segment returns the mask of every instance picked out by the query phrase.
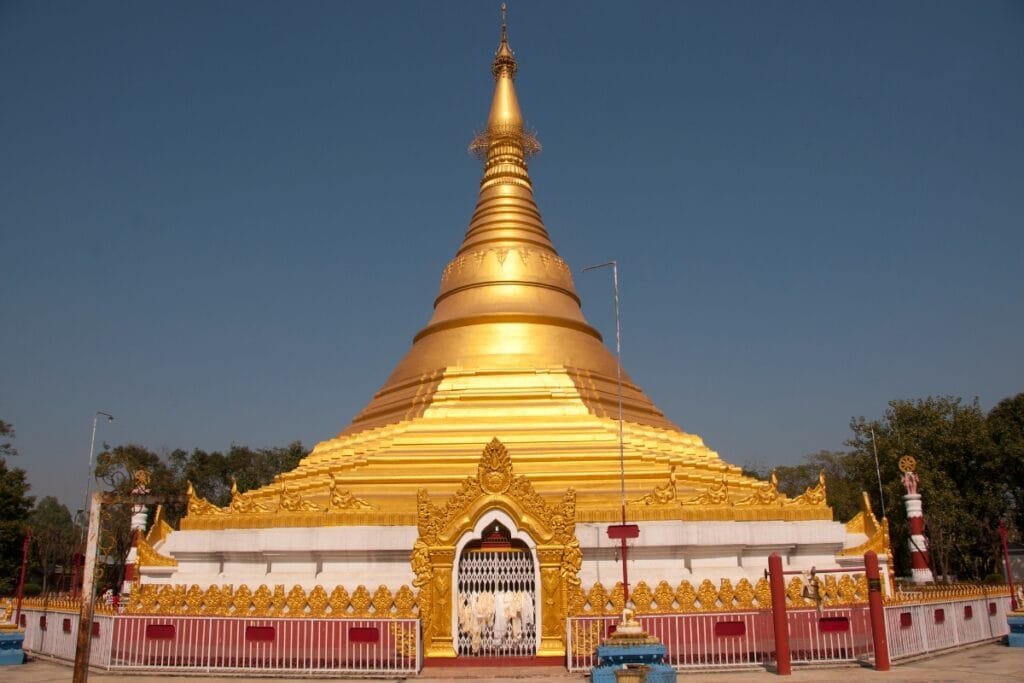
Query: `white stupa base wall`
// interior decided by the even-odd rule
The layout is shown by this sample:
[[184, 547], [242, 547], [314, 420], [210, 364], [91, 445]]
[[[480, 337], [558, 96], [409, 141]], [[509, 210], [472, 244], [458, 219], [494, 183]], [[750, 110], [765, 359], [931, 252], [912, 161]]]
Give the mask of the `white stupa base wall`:
[[[177, 567], [141, 567], [143, 583], [215, 585], [299, 585], [308, 590], [318, 585], [330, 590], [339, 584], [350, 590], [361, 584], [372, 590], [383, 584], [393, 590], [414, 580], [409, 554], [419, 534], [416, 527], [326, 527], [173, 532], [156, 550], [179, 561]], [[664, 522], [640, 522], [640, 537], [628, 541], [628, 572], [631, 585], [644, 581], [653, 586], [663, 580], [675, 585], [685, 579], [695, 586], [706, 578], [717, 584], [722, 578], [756, 580], [764, 576], [769, 554], [780, 553], [788, 570], [833, 569], [842, 566], [835, 556], [838, 551], [864, 539], [849, 538], [842, 523], [825, 521], [785, 522]], [[622, 579], [621, 542], [607, 538], [607, 524], [579, 523], [575, 529], [584, 556], [579, 578], [585, 588], [598, 581], [609, 588]]]

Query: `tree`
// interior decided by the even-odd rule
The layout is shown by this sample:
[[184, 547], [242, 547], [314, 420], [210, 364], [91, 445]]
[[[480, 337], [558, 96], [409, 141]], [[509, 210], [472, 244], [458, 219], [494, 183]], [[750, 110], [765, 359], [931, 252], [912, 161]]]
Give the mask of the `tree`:
[[[135, 475], [139, 471], [144, 471], [148, 478], [147, 486], [153, 495], [179, 496], [183, 489], [183, 484], [159, 455], [137, 444], [127, 444], [99, 453], [95, 468], [95, 476], [101, 482], [104, 490], [127, 497], [137, 485]], [[123, 581], [125, 562], [131, 543], [131, 505], [122, 503], [103, 506], [101, 513], [100, 552], [105, 561], [103, 575], [99, 582], [101, 587], [108, 587], [118, 591]], [[181, 504], [170, 503], [164, 508], [171, 510], [176, 516], [180, 515]]]
[[987, 417], [988, 429], [1002, 466], [1002, 477], [1008, 484], [1008, 495], [1010, 499], [1013, 526], [1019, 535], [1024, 526], [1024, 392], [1013, 397], [1007, 398], [998, 403], [989, 413]]
[[226, 455], [216, 451], [211, 453], [198, 449], [189, 454], [184, 451], [174, 451], [170, 457], [172, 469], [180, 473], [179, 479], [192, 482], [197, 494], [218, 506], [229, 505], [231, 498], [231, 485], [233, 477], [237, 482], [238, 491], [244, 492], [271, 483], [276, 475], [294, 468], [308, 453], [301, 443], [297, 441], [283, 447], [255, 449], [242, 445], [232, 444]]
[[[847, 464], [856, 479], [864, 484], [877, 481], [874, 452], [876, 446], [897, 570], [909, 574], [908, 530], [902, 503], [903, 489], [898, 462], [903, 455], [914, 455], [920, 480], [919, 490], [923, 497], [926, 531], [931, 543], [930, 554], [936, 576], [982, 578], [994, 569], [997, 556], [997, 528], [999, 519], [1009, 507], [1000, 459], [989, 434], [986, 418], [977, 401], [965, 405], [960, 398], [947, 396], [891, 401], [881, 420], [854, 419], [851, 423], [853, 435], [847, 442], [852, 450]], [[865, 485], [877, 510], [882, 508], [876, 485]]]
[[34, 504], [34, 497], [27, 495], [30, 488], [24, 469], [19, 468], [8, 468], [5, 456], [16, 456], [16, 451], [9, 440], [14, 438], [14, 430], [10, 424], [0, 420], [0, 594], [9, 593], [16, 587], [20, 569], [25, 528], [25, 521]]
[[[192, 482], [197, 494], [220, 506], [230, 504], [232, 477], [236, 478], [239, 490], [244, 491], [269, 484], [277, 474], [295, 467], [307, 453], [299, 441], [284, 447], [256, 449], [233, 444], [227, 454], [196, 449], [190, 453], [180, 449], [173, 451], [165, 458], [137, 444], [122, 445], [105, 451], [98, 456], [94, 475], [104, 483], [103, 489], [127, 496], [133, 487], [135, 470], [145, 470], [149, 475], [149, 488], [153, 496], [170, 498], [182, 496], [188, 480]], [[130, 523], [130, 508], [127, 504], [106, 506], [102, 521], [101, 550], [110, 560], [102, 585], [116, 588], [121, 585], [126, 557], [131, 544]], [[186, 512], [182, 502], [169, 502], [164, 505], [164, 517], [172, 525]]]
[[10, 440], [14, 438], [15, 434], [13, 427], [7, 422], [0, 420], [0, 458], [12, 457], [17, 455], [17, 452]]
[[41, 575], [41, 587], [44, 594], [50, 589], [50, 578], [59, 566], [65, 575], [73, 562], [74, 547], [81, 535], [74, 524], [69, 509], [53, 496], [46, 496], [38, 503], [28, 518], [28, 523], [32, 530], [33, 558], [38, 565]]

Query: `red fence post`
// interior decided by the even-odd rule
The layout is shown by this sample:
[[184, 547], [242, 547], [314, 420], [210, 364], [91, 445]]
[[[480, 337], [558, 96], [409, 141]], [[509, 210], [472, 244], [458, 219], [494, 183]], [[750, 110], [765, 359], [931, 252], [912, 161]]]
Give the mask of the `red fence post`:
[[1013, 571], [1009, 557], [1008, 548], [1007, 529], [1002, 519], [999, 523], [999, 531], [1003, 553], [1006, 578], [1010, 589], [1011, 599], [1011, 610], [1017, 610], [1019, 606], [1016, 596], [1016, 591], [1013, 579]]
[[882, 603], [880, 574], [877, 554], [873, 551], [869, 551], [864, 555], [869, 594], [869, 605], [876, 670], [881, 671], [888, 671], [890, 667], [890, 661], [885, 626], [884, 608]]
[[769, 570], [775, 643], [778, 675], [791, 675], [791, 655], [789, 643], [789, 635], [786, 611], [786, 598], [781, 555], [773, 552], [769, 557]]

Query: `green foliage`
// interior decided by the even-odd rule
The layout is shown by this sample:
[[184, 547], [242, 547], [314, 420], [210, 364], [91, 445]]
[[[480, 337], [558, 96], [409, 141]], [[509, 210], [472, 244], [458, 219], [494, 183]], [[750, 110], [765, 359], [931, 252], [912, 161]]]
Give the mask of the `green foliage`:
[[18, 454], [10, 439], [14, 439], [15, 433], [11, 424], [0, 419], [0, 458], [12, 457]]
[[990, 435], [999, 457], [1002, 469], [1002, 478], [1008, 486], [1008, 495], [1010, 499], [1013, 525], [1018, 533], [1024, 528], [1024, 392], [1013, 397], [1005, 399], [996, 405], [988, 414], [987, 421]]
[[189, 454], [183, 451], [176, 451], [170, 455], [170, 461], [182, 480], [192, 482], [197, 494], [205, 498], [215, 505], [223, 506], [229, 504], [232, 477], [236, 478], [238, 489], [243, 492], [269, 484], [278, 473], [293, 469], [307, 453], [300, 442], [294, 442], [285, 447], [253, 449], [246, 446], [233, 444], [227, 453], [209, 452], [198, 449]]
[[73, 522], [69, 509], [53, 496], [47, 496], [38, 503], [28, 518], [28, 523], [32, 530], [32, 559], [41, 579], [41, 589], [44, 594], [52, 590], [62, 590], [66, 587], [59, 584], [55, 586], [51, 585], [51, 579], [58, 567], [69, 573], [72, 564], [75, 545], [80, 539], [80, 530]]
[[796, 465], [786, 465], [770, 468], [758, 463], [749, 463], [743, 469], [743, 474], [761, 479], [768, 479], [773, 470], [779, 481], [779, 491], [793, 498], [805, 493], [806, 489], [819, 484], [819, 473], [824, 472], [826, 484], [827, 502], [833, 509], [833, 515], [836, 520], [847, 521], [860, 512], [861, 484], [849, 472], [847, 466], [848, 453], [823, 450], [804, 457], [803, 461]]
[[16, 451], [10, 441], [14, 436], [14, 431], [10, 424], [0, 420], [0, 595], [12, 592], [16, 586], [19, 577], [25, 529], [25, 522], [34, 503], [34, 497], [27, 494], [30, 488], [24, 469], [19, 468], [8, 468], [5, 457], [16, 455]]
[[[269, 484], [277, 474], [293, 469], [307, 453], [299, 441], [285, 447], [256, 449], [233, 444], [226, 454], [195, 449], [190, 453], [179, 448], [164, 458], [138, 444], [126, 444], [105, 451], [98, 456], [95, 471], [102, 489], [128, 496], [135, 485], [134, 472], [144, 469], [150, 476], [148, 487], [152, 496], [165, 498], [164, 518], [174, 526], [185, 512], [183, 496], [188, 481], [192, 481], [197, 494], [218, 505], [229, 504], [232, 476], [237, 479], [239, 490], [244, 491]], [[130, 546], [130, 507], [126, 505], [105, 506], [100, 543], [102, 552], [116, 561], [107, 567], [99, 581], [100, 590], [111, 587], [119, 591], [124, 571], [124, 561]]]
[[[908, 533], [902, 498], [904, 492], [897, 461], [905, 454], [916, 458], [925, 515], [926, 531], [931, 544], [930, 553], [935, 575], [979, 579], [996, 569], [998, 542], [997, 529], [999, 520], [1008, 510], [1007, 485], [1002, 469], [1002, 460], [990, 437], [986, 418], [977, 401], [965, 405], [959, 397], [929, 397], [924, 399], [891, 401], [882, 419], [869, 421], [862, 417], [852, 421], [853, 437], [847, 442], [851, 450], [848, 466], [855, 479], [864, 484], [877, 481], [874, 456], [876, 446], [898, 572], [909, 573]], [[877, 484], [865, 486], [876, 509], [881, 509]]]

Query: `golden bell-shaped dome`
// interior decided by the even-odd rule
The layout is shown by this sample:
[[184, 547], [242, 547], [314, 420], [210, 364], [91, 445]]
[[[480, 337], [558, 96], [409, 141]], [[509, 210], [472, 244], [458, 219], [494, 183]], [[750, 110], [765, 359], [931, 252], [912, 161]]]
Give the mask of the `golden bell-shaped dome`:
[[[479, 195], [462, 243], [442, 274], [432, 316], [378, 392], [348, 426], [334, 438], [320, 443], [295, 470], [280, 475], [273, 484], [245, 495], [247, 501], [269, 505], [288, 494], [288, 509], [327, 510], [315, 523], [378, 524], [415, 524], [417, 490], [447, 496], [474, 470], [482, 449], [496, 437], [508, 448], [517, 472], [527, 476], [541, 494], [562, 495], [570, 486], [576, 490], [577, 521], [604, 521], [620, 519], [620, 456], [630, 517], [637, 519], [789, 519], [830, 518], [830, 511], [788, 506], [774, 487], [742, 475], [739, 468], [724, 462], [696, 436], [684, 432], [668, 420], [628, 376], [622, 375], [623, 445], [619, 444], [617, 362], [596, 331], [584, 318], [570, 269], [554, 248], [535, 201], [526, 159], [541, 147], [525, 125], [514, 87], [517, 65], [503, 21], [500, 43], [491, 68], [496, 84], [486, 128], [469, 147], [484, 160]], [[182, 525], [209, 528], [238, 523], [227, 514]], [[310, 512], [296, 513], [295, 525], [314, 523]]]

